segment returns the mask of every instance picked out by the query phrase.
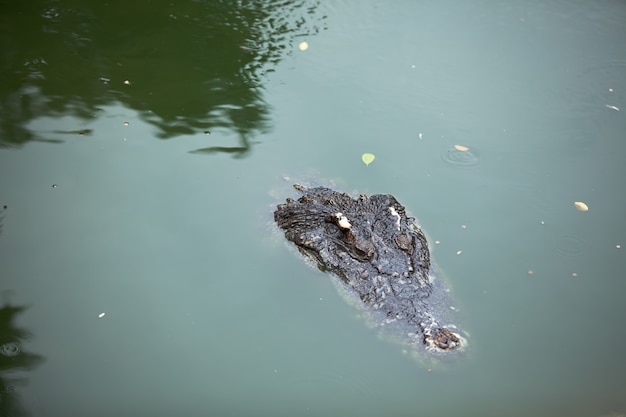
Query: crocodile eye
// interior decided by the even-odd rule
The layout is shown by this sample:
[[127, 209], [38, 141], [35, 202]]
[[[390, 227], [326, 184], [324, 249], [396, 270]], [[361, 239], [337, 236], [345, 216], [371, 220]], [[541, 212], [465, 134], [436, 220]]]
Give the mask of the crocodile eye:
[[413, 249], [412, 242], [411, 238], [407, 235], [405, 234], [401, 234], [395, 237], [395, 242], [398, 247], [403, 250], [409, 253], [412, 253]]
[[355, 248], [358, 253], [367, 257], [368, 259], [372, 257], [375, 251], [375, 249], [373, 245], [370, 241], [366, 240], [357, 240], [354, 245]]

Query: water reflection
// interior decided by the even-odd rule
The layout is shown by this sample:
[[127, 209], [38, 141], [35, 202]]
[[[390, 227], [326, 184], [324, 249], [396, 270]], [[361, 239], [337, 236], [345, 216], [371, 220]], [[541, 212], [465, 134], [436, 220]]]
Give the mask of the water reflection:
[[0, 415], [5, 416], [24, 416], [28, 415], [20, 402], [20, 399], [16, 390], [16, 384], [23, 383], [23, 378], [16, 378], [16, 373], [20, 371], [31, 370], [40, 364], [44, 360], [42, 356], [26, 352], [22, 349], [22, 343], [30, 336], [28, 332], [18, 327], [14, 323], [19, 313], [23, 312], [27, 308], [14, 306], [5, 303], [0, 309]]
[[3, 228], [4, 218], [5, 214], [4, 213], [8, 208], [9, 207], [5, 204], [0, 206], [0, 235], [2, 234]]
[[[157, 137], [164, 138], [203, 132], [210, 138], [210, 132], [227, 131], [240, 137], [237, 146], [209, 146], [198, 151], [243, 154], [250, 149], [250, 137], [270, 129], [270, 108], [263, 98], [263, 82], [267, 73], [272, 71], [277, 63], [294, 49], [294, 38], [319, 33], [324, 18], [317, 15], [317, 4], [306, 1], [251, 1], [121, 2], [62, 2], [50, 1], [4, 2], [0, 16], [2, 50], [0, 69], [0, 145], [11, 146], [34, 140], [44, 140], [25, 126], [36, 117], [71, 115], [86, 119], [98, 117], [102, 106], [117, 102], [138, 111], [145, 120], [157, 128]], [[67, 131], [76, 130], [80, 127], [68, 126]]]

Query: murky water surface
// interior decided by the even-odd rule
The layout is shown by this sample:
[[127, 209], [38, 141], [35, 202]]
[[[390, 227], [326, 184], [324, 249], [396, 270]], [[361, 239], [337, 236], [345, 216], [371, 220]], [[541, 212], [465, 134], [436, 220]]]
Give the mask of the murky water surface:
[[[619, 2], [367, 2], [346, 0], [333, 2], [111, 2], [88, 4], [50, 1], [4, 2], [0, 6], [0, 249], [0, 414], [7, 415], [363, 416], [395, 415], [463, 416], [621, 416], [626, 414], [626, 360], [624, 356], [626, 197], [624, 190], [626, 143], [626, 6]], [[306, 265], [272, 226], [272, 206], [295, 194], [288, 182], [330, 184], [346, 192], [392, 194], [416, 216], [430, 239], [434, 258], [453, 291], [452, 296], [469, 336], [470, 349], [457, 359], [434, 364], [403, 353], [403, 347], [380, 338], [337, 291], [329, 276]], [[370, 165], [363, 164], [362, 153], [376, 155]]]

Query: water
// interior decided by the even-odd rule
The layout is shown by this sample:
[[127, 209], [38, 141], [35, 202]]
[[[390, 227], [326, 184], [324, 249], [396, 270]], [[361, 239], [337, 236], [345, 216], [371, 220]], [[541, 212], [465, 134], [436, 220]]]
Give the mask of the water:
[[[626, 93], [626, 7], [620, 4], [475, 2], [370, 4], [366, 2], [232, 4], [227, 2], [75, 4], [42, 1], [2, 6], [2, 86], [0, 92], [0, 286], [3, 302], [0, 348], [2, 415], [93, 415], [417, 415], [604, 416], [626, 414], [626, 361], [623, 356], [625, 195], [623, 191]], [[306, 266], [271, 227], [272, 206], [293, 194], [285, 178], [336, 183], [342, 191], [393, 194], [417, 217], [433, 243], [433, 257], [447, 278], [471, 339], [469, 353], [450, 364], [426, 364], [402, 353], [402, 347], [381, 339], [338, 294], [327, 275]], [[368, 167], [360, 159], [365, 151], [377, 156]], [[575, 201], [586, 202], [589, 212], [577, 211]]]

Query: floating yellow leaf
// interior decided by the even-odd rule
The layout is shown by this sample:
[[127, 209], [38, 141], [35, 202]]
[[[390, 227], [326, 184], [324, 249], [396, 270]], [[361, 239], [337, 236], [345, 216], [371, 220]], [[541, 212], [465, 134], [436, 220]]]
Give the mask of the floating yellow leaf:
[[456, 144], [454, 146], [456, 150], [464, 152], [469, 150], [469, 148], [465, 146]]
[[366, 166], [373, 162], [375, 158], [375, 155], [370, 153], [364, 153], [362, 156], [362, 160], [366, 165]]
[[580, 202], [576, 201], [578, 202], [574, 202], [574, 206], [575, 206], [577, 210], [585, 212], [589, 210], [589, 207], [584, 202]]

